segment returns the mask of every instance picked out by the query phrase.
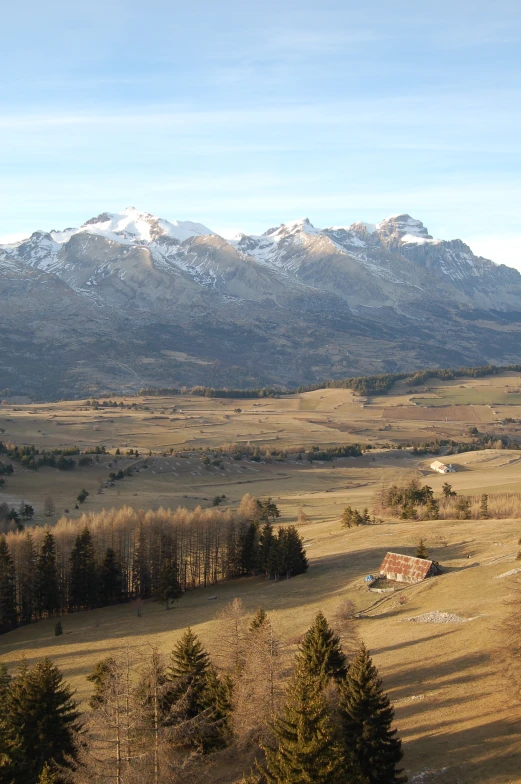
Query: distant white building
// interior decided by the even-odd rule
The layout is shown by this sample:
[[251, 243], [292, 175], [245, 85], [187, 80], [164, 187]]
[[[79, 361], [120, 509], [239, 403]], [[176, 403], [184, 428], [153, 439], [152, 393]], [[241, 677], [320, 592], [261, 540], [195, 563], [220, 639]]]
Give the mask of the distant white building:
[[437, 460], [430, 465], [431, 469], [441, 474], [446, 474], [456, 472], [452, 464], [446, 465]]

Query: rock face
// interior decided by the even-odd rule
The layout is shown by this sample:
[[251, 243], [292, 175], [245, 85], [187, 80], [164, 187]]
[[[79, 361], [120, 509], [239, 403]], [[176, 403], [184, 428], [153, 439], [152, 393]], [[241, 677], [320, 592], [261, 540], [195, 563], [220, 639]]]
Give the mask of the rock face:
[[464, 242], [435, 240], [420, 221], [402, 214], [377, 223], [317, 229], [306, 218], [273, 228], [258, 236], [240, 235], [228, 241], [199, 223], [170, 222], [128, 207], [119, 214], [100, 213], [77, 229], [38, 231], [16, 244], [0, 246], [0, 388], [41, 398], [136, 390], [143, 386], [174, 386], [198, 384], [235, 387], [278, 384], [289, 386], [332, 378], [429, 366], [520, 362], [521, 275], [515, 270], [476, 256]]

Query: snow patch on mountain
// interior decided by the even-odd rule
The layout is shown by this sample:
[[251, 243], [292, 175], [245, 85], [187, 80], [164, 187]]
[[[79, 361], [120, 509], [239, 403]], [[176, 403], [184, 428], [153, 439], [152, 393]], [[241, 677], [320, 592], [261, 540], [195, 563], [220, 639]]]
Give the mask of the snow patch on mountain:
[[262, 236], [268, 236], [277, 241], [283, 240], [290, 236], [297, 236], [302, 233], [313, 236], [321, 234], [321, 230], [312, 225], [308, 218], [303, 218], [267, 230]]
[[401, 242], [405, 244], [415, 244], [420, 245], [428, 243], [436, 244], [437, 243], [441, 243], [442, 241], [437, 239], [429, 238], [415, 234], [409, 234], [402, 235]]
[[115, 236], [118, 241], [122, 239], [132, 242], [143, 242], [148, 243], [156, 239], [160, 236], [166, 236], [177, 241], [182, 242], [194, 236], [209, 235], [213, 233], [210, 229], [202, 224], [189, 221], [176, 221], [170, 222], [147, 213], [137, 210], [133, 207], [127, 207], [118, 214], [104, 213], [86, 222], [79, 231], [86, 231], [104, 235], [111, 239]]

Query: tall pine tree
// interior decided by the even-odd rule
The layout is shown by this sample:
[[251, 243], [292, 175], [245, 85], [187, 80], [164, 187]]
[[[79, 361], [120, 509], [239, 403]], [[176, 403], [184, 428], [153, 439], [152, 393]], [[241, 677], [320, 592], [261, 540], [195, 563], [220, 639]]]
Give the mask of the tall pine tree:
[[358, 654], [351, 664], [346, 677], [340, 686], [340, 710], [345, 748], [352, 752], [367, 784], [401, 784], [407, 780], [398, 766], [403, 756], [401, 741], [397, 736], [397, 731], [392, 729], [394, 711], [387, 696], [383, 691], [381, 680], [366, 648], [363, 644]]
[[94, 546], [91, 534], [87, 526], [77, 535], [71, 554], [70, 595], [69, 606], [73, 609], [90, 609], [96, 604], [97, 594], [97, 572]]
[[120, 601], [123, 597], [123, 582], [121, 570], [115, 551], [111, 548], [107, 548], [105, 556], [100, 567], [98, 584], [99, 588], [99, 600], [102, 606], [108, 605]]
[[167, 701], [172, 705], [184, 692], [188, 697], [186, 712], [191, 717], [196, 716], [203, 708], [206, 677], [211, 665], [210, 659], [201, 642], [189, 627], [175, 646], [171, 654], [170, 665], [167, 671], [168, 692]]
[[337, 731], [331, 719], [326, 702], [314, 678], [304, 671], [298, 669], [288, 687], [286, 701], [280, 715], [275, 718], [271, 726], [275, 744], [261, 746], [265, 755], [265, 765], [258, 765], [259, 771], [264, 779], [271, 784], [354, 784], [357, 778], [349, 777], [345, 757]]
[[270, 566], [270, 554], [275, 538], [272, 524], [267, 521], [262, 527], [259, 540], [259, 568], [268, 575]]
[[323, 613], [319, 611], [313, 623], [302, 639], [297, 657], [297, 664], [310, 675], [318, 680], [322, 686], [326, 686], [330, 679], [340, 682], [346, 677], [347, 671], [346, 657], [342, 650], [340, 639], [330, 627]]
[[286, 528], [279, 528], [278, 536], [279, 550], [279, 567], [280, 573], [285, 575], [287, 579], [294, 575], [300, 574], [306, 571], [308, 567], [308, 563], [303, 545], [302, 539], [294, 525]]
[[0, 633], [6, 632], [14, 628], [17, 624], [16, 589], [16, 580], [15, 569], [13, 561], [7, 545], [6, 538], [2, 535], [0, 538]]
[[55, 764], [70, 767], [77, 754], [76, 740], [81, 727], [76, 704], [73, 700], [71, 691], [65, 683], [59, 670], [48, 658], [38, 662], [30, 669], [23, 663], [12, 682], [6, 703], [6, 719], [19, 746], [17, 758], [19, 763], [13, 784], [36, 784], [46, 764], [51, 765]]
[[37, 559], [36, 570], [36, 585], [35, 589], [36, 597], [36, 608], [40, 617], [45, 614], [50, 616], [60, 609], [61, 603], [57, 569], [55, 539], [51, 532], [47, 530]]
[[35, 611], [36, 596], [35, 585], [36, 559], [34, 544], [31, 532], [28, 530], [24, 533], [19, 547], [18, 556], [17, 569], [20, 622], [24, 624], [32, 622]]
[[176, 564], [172, 561], [164, 560], [161, 566], [158, 578], [158, 585], [156, 595], [157, 600], [165, 604], [165, 607], [168, 611], [170, 602], [174, 602], [182, 597], [182, 592], [181, 586], [178, 580], [178, 572]]
[[230, 709], [230, 687], [228, 682], [219, 679], [207, 653], [196, 635], [188, 628], [172, 651], [170, 665], [167, 670], [164, 702], [165, 722], [174, 726], [184, 725], [182, 735], [186, 744], [206, 751], [224, 744], [228, 733], [227, 719]]
[[151, 582], [146, 535], [142, 525], [140, 525], [138, 531], [136, 544], [134, 549], [132, 571], [132, 585], [134, 596], [143, 599], [148, 599], [151, 595]]

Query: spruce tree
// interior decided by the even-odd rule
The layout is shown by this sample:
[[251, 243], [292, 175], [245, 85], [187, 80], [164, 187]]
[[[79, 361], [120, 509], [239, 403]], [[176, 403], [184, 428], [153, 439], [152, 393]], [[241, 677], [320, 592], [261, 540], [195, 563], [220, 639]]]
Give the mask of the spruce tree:
[[122, 575], [115, 551], [111, 548], [107, 548], [106, 553], [100, 568], [98, 583], [99, 589], [99, 600], [102, 606], [118, 602], [122, 599]]
[[280, 572], [285, 575], [287, 579], [294, 575], [300, 574], [306, 571], [308, 567], [308, 563], [303, 545], [302, 539], [295, 526], [290, 526], [284, 529], [280, 528], [278, 533], [279, 553], [279, 560]]
[[169, 685], [167, 699], [172, 705], [183, 692], [189, 694], [189, 703], [187, 707], [187, 712], [191, 718], [201, 711], [206, 675], [210, 667], [210, 659], [201, 642], [189, 627], [175, 646], [171, 654], [170, 665], [167, 671], [167, 681]]
[[76, 739], [81, 727], [76, 704], [72, 698], [72, 692], [64, 682], [60, 670], [46, 657], [37, 663], [30, 669], [23, 663], [13, 681], [7, 698], [6, 707], [7, 720], [20, 747], [19, 756], [21, 762], [14, 784], [36, 784], [46, 764], [70, 767], [77, 755]]
[[407, 779], [397, 767], [403, 756], [401, 740], [397, 736], [397, 731], [392, 729], [394, 711], [387, 696], [383, 691], [381, 680], [366, 648], [363, 644], [358, 654], [351, 664], [346, 677], [340, 686], [340, 710], [345, 748], [352, 752], [366, 784], [401, 784]]
[[69, 604], [72, 609], [78, 609], [91, 608], [95, 605], [97, 596], [97, 578], [95, 554], [92, 536], [89, 530], [86, 526], [77, 536], [71, 554], [70, 599]]
[[0, 634], [8, 631], [14, 628], [17, 624], [16, 589], [16, 580], [15, 569], [13, 561], [7, 545], [6, 538], [2, 535], [0, 538]]
[[482, 494], [480, 502], [480, 519], [486, 519], [489, 517], [488, 504], [488, 494]]
[[5, 663], [0, 663], [0, 705], [5, 705], [5, 701], [7, 697], [11, 682], [11, 677], [9, 674], [7, 666]]
[[273, 531], [273, 526], [268, 520], [262, 527], [259, 540], [259, 568], [268, 575], [270, 574], [269, 570], [270, 566], [270, 552], [275, 541], [275, 537]]
[[32, 535], [30, 531], [26, 531], [23, 536], [19, 547], [17, 567], [17, 572], [19, 591], [19, 602], [20, 622], [24, 624], [31, 622], [34, 616], [36, 599], [35, 590], [36, 555]]
[[313, 623], [304, 636], [297, 654], [297, 664], [311, 676], [316, 678], [323, 687], [332, 679], [338, 682], [342, 681], [347, 673], [346, 657], [342, 650], [340, 639], [330, 627], [323, 613], [319, 611]]
[[174, 602], [182, 597], [182, 592], [181, 586], [178, 580], [178, 575], [176, 563], [170, 561], [164, 560], [159, 571], [158, 586], [156, 596], [157, 600], [165, 604], [165, 607], [168, 611], [170, 601]]
[[89, 699], [88, 704], [94, 710], [99, 708], [105, 703], [107, 688], [107, 684], [113, 672], [116, 663], [114, 657], [108, 657], [98, 661], [94, 666], [93, 672], [87, 676], [87, 680], [94, 684], [94, 692]]
[[47, 530], [37, 559], [36, 570], [36, 584], [35, 588], [36, 600], [36, 608], [40, 617], [44, 614], [51, 615], [55, 612], [60, 609], [60, 595], [56, 559], [55, 539], [51, 532]]
[[261, 606], [259, 606], [250, 623], [249, 628], [249, 632], [253, 632], [264, 626], [268, 619], [267, 613], [265, 611]]
[[281, 571], [281, 557], [280, 538], [273, 536], [269, 545], [269, 549], [266, 564], [266, 573], [269, 578], [277, 580], [279, 578]]
[[271, 784], [353, 784], [357, 780], [349, 776], [346, 767], [345, 755], [338, 734], [330, 717], [326, 701], [315, 679], [305, 671], [298, 669], [288, 687], [286, 700], [280, 715], [276, 716], [271, 725], [274, 741], [273, 745], [261, 744], [265, 757], [265, 765], [258, 765], [260, 774]]
[[350, 529], [354, 523], [353, 516], [353, 509], [349, 506], [344, 509], [341, 519], [341, 527], [344, 528]]
[[58, 784], [59, 780], [56, 774], [55, 774], [47, 763], [45, 763], [42, 769], [42, 771], [38, 779], [38, 784]]
[[140, 524], [133, 556], [132, 573], [132, 584], [134, 596], [144, 599], [150, 598], [151, 592], [151, 581], [147, 549], [147, 543], [145, 533], [142, 525]]
[[415, 557], [421, 559], [427, 559], [429, 554], [426, 544], [424, 539], [420, 539], [415, 553]]
[[240, 533], [239, 540], [239, 551], [240, 569], [243, 574], [253, 574], [259, 566], [259, 546], [258, 523], [252, 520]]
[[20, 780], [20, 772], [22, 761], [20, 754], [20, 744], [16, 737], [10, 724], [4, 719], [0, 718], [0, 780], [1, 784], [17, 784]]
[[167, 670], [165, 692], [163, 703], [165, 715], [165, 723], [171, 725], [192, 723], [192, 728], [184, 743], [207, 751], [223, 744], [227, 735], [227, 716], [230, 711], [230, 683], [219, 679], [207, 653], [196, 635], [188, 628], [172, 651], [170, 665]]

